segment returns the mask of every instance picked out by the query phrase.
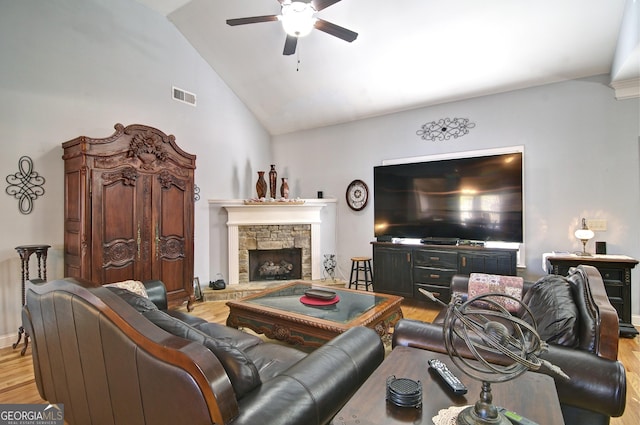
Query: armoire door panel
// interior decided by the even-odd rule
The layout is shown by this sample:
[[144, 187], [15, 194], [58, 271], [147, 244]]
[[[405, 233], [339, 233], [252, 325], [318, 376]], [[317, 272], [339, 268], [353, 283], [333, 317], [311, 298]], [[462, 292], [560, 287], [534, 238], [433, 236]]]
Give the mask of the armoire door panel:
[[192, 241], [192, 227], [190, 218], [193, 214], [193, 191], [188, 191], [192, 186], [189, 181], [166, 171], [159, 174], [153, 189], [155, 211], [155, 227], [156, 237], [155, 242], [156, 268], [157, 275], [161, 276], [169, 294], [176, 291], [180, 292], [184, 290], [186, 280], [192, 280], [192, 266], [188, 265], [194, 261], [188, 257], [187, 252], [191, 250], [188, 246], [188, 241]]
[[[65, 276], [77, 278], [81, 278], [82, 244], [82, 210], [80, 202], [65, 202], [65, 222], [64, 243], [65, 249], [64, 253], [65, 257]], [[79, 199], [81, 196], [81, 183], [82, 175], [79, 169], [71, 172], [65, 172], [65, 198], [70, 199]]]
[[140, 251], [141, 239], [140, 230], [137, 225], [138, 190], [136, 190], [138, 173], [128, 167], [123, 169], [105, 171], [99, 170], [95, 171], [92, 178], [92, 200], [95, 207], [92, 210], [93, 232], [94, 272], [93, 282], [102, 283], [136, 278], [136, 264]]

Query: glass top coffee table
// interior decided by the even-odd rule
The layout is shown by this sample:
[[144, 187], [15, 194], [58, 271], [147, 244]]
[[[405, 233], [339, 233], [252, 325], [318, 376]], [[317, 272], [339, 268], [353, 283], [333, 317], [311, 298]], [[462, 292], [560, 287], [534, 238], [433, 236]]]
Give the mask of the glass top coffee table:
[[[402, 297], [380, 293], [360, 291], [332, 287], [328, 287], [302, 282], [294, 282], [266, 290], [243, 299], [226, 302], [230, 310], [226, 325], [236, 328], [245, 327], [270, 338], [311, 347], [318, 347], [351, 327], [365, 326], [375, 330], [382, 337], [387, 335], [390, 327], [403, 317], [401, 309]], [[305, 305], [301, 300], [307, 290], [312, 288], [334, 291], [339, 299], [338, 303], [322, 306]]]

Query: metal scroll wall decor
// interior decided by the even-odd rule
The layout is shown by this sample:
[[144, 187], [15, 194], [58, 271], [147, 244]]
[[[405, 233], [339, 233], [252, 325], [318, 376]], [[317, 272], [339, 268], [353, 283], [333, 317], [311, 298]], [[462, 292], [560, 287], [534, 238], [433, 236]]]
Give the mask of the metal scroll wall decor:
[[196, 185], [194, 183], [194, 202], [196, 202], [200, 200], [200, 188]]
[[456, 139], [469, 133], [469, 129], [470, 129], [475, 127], [475, 123], [470, 122], [469, 119], [463, 118], [444, 118], [437, 121], [433, 121], [422, 125], [420, 129], [415, 133], [424, 140], [437, 141], [443, 141], [452, 138]]
[[19, 211], [23, 214], [30, 214], [33, 209], [33, 201], [44, 195], [45, 191], [43, 187], [45, 183], [45, 179], [33, 170], [33, 162], [31, 158], [27, 156], [22, 156], [18, 162], [18, 170], [15, 174], [9, 175], [6, 178], [8, 185], [6, 189], [6, 193], [15, 197], [18, 201], [18, 205]]

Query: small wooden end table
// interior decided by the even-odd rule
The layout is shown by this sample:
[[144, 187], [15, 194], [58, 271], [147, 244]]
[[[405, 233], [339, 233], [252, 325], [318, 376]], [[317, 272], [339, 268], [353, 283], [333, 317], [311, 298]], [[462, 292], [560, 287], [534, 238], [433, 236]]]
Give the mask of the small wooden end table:
[[[448, 355], [415, 348], [398, 346], [394, 348], [381, 364], [332, 420], [331, 425], [368, 425], [433, 424], [432, 418], [441, 410], [453, 406], [473, 405], [479, 398], [482, 383], [467, 376], [454, 365]], [[493, 403], [497, 406], [503, 406], [542, 425], [563, 425], [564, 421], [554, 382], [551, 377], [539, 373], [527, 372], [516, 379], [502, 383], [492, 384]], [[386, 380], [392, 376], [420, 381], [422, 385], [423, 399], [422, 408], [406, 407], [398, 407], [386, 401]], [[435, 357], [446, 363], [449, 368], [468, 388], [467, 395], [455, 396], [429, 367], [427, 361]]]
[[547, 262], [551, 265], [550, 272], [559, 275], [566, 276], [571, 267], [576, 267], [582, 264], [595, 267], [601, 274], [609, 300], [618, 313], [619, 319], [619, 335], [625, 337], [634, 337], [640, 334], [632, 323], [631, 271], [638, 263], [637, 259], [623, 255], [595, 255], [583, 256], [572, 254], [561, 255], [557, 254], [546, 257]]
[[[38, 275], [38, 279], [46, 281], [47, 277], [47, 270], [46, 266], [48, 249], [51, 245], [22, 245], [15, 248], [19, 255], [21, 260], [21, 297], [22, 306], [24, 306], [26, 301], [25, 296], [25, 282], [30, 279], [30, 265], [29, 260], [32, 254], [37, 255]], [[29, 335], [25, 331], [23, 326], [21, 325], [18, 331], [18, 340], [12, 345], [13, 349], [17, 348], [24, 333], [24, 346], [21, 351], [21, 355], [24, 355], [27, 349]]]

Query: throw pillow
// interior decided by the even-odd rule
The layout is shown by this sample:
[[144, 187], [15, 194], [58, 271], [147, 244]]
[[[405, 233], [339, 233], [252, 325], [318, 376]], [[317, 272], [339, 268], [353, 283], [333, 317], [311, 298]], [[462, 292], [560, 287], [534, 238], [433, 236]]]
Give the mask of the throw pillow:
[[142, 297], [149, 298], [143, 283], [141, 281], [129, 280], [118, 282], [107, 284], [102, 286], [109, 287], [115, 287], [128, 290]]
[[143, 313], [145, 317], [157, 326], [172, 334], [201, 344], [208, 348], [218, 359], [224, 368], [230, 380], [237, 397], [239, 399], [255, 388], [261, 385], [261, 380], [257, 369], [255, 365], [244, 353], [225, 341], [211, 337], [179, 320], [159, 310], [151, 310]]
[[[537, 325], [538, 334], [546, 342], [569, 347], [577, 347], [578, 339], [578, 311], [573, 298], [571, 286], [564, 276], [549, 275], [541, 278], [526, 292], [523, 298], [523, 303], [527, 305], [531, 311]], [[530, 319], [525, 314], [524, 319], [531, 323]]]
[[[468, 299], [481, 295], [491, 293], [495, 293], [508, 295], [520, 300], [522, 299], [523, 277], [475, 273], [471, 273], [469, 278], [468, 287]], [[514, 300], [504, 297], [497, 297], [491, 299], [508, 311], [513, 313], [518, 311], [520, 305]], [[478, 305], [484, 308], [496, 308], [490, 304], [480, 301]]]
[[136, 293], [130, 291], [117, 286], [109, 285], [104, 285], [104, 287], [117, 295], [138, 311], [138, 312], [143, 313], [150, 310], [158, 310], [157, 306], [149, 299], [145, 297], [141, 296]]

